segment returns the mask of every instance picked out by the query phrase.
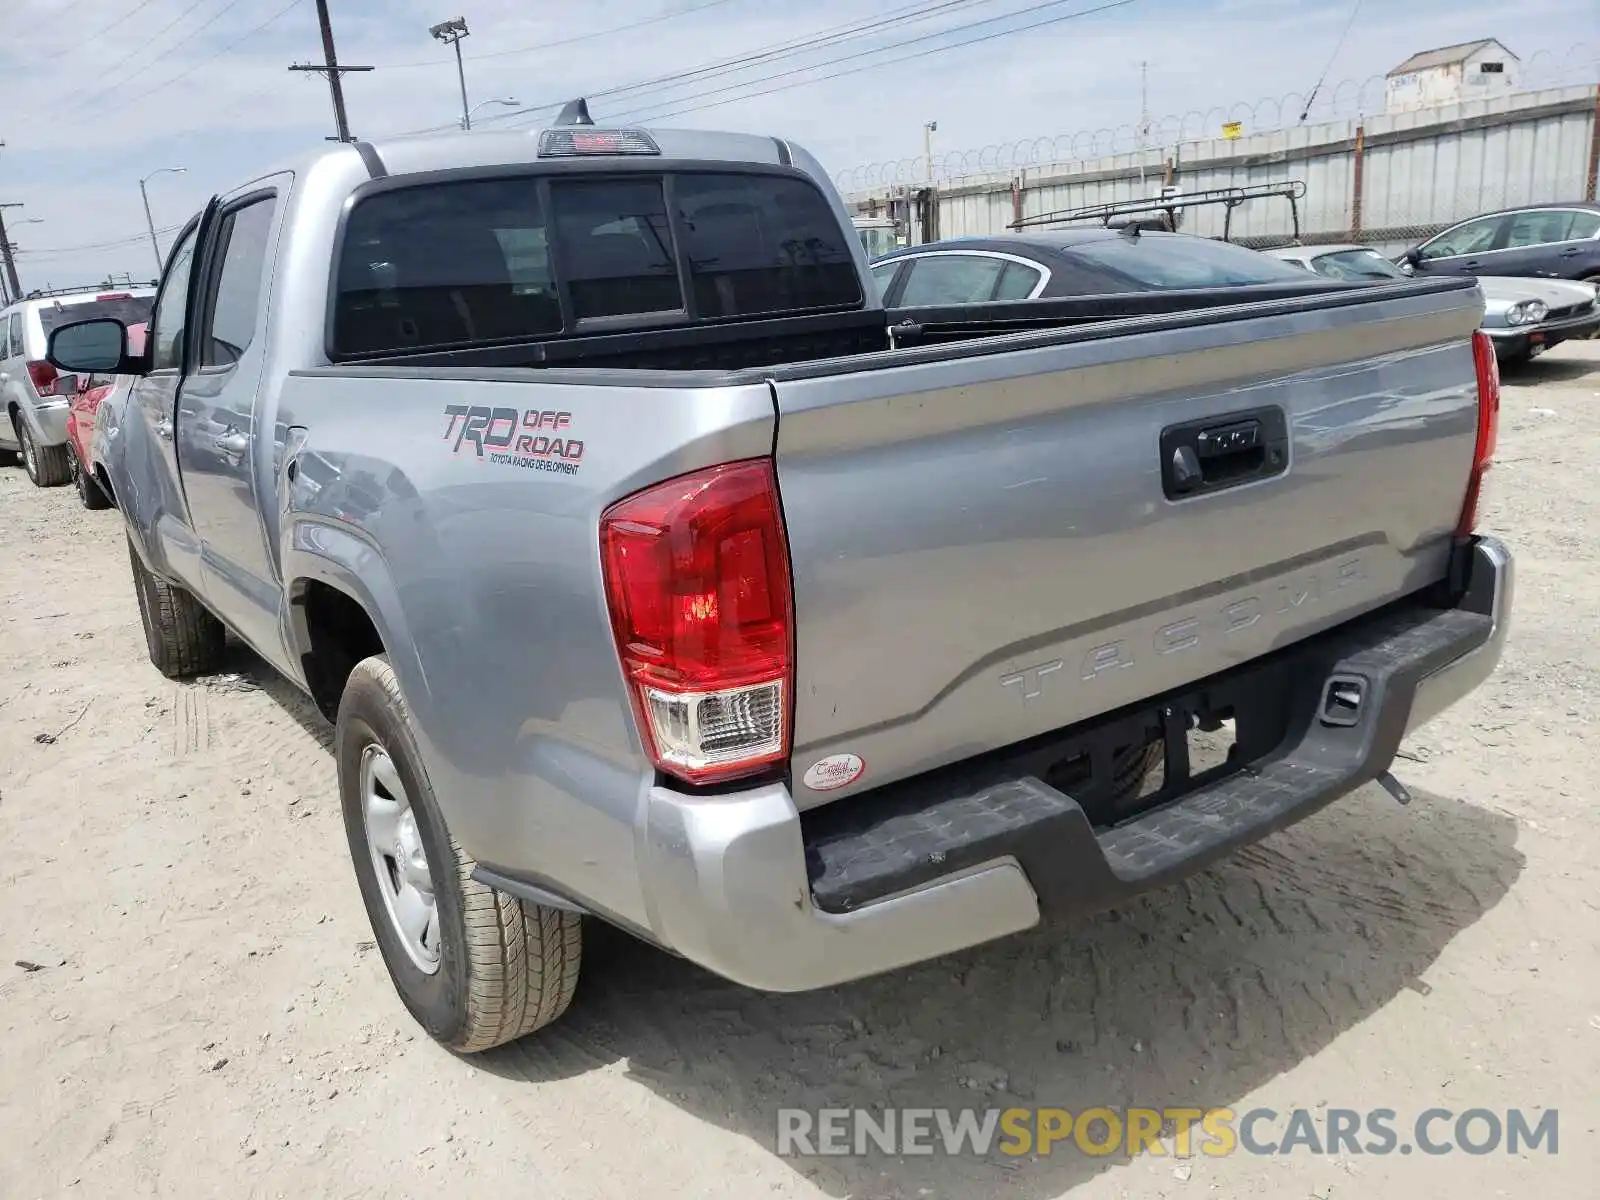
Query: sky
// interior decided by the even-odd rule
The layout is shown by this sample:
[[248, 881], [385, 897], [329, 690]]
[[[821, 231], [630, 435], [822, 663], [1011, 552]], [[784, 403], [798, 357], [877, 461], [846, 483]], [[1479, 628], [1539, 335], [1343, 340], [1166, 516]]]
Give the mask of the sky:
[[[589, 0], [329, 0], [340, 61], [378, 69], [344, 77], [352, 131], [373, 140], [420, 129], [454, 137], [461, 108], [453, 51], [428, 35], [432, 24], [463, 15], [471, 32], [462, 42], [470, 102], [515, 99], [518, 106], [484, 105], [474, 124], [538, 128], [560, 101], [584, 94], [595, 120], [755, 131], [792, 138], [850, 184], [865, 164], [898, 161], [915, 172], [929, 121], [935, 158], [956, 171], [963, 151], [1082, 131], [1121, 130], [1119, 149], [1130, 149], [1146, 103], [1155, 142], [1172, 141], [1185, 113], [1192, 129], [1234, 115], [1269, 124], [1277, 105], [1256, 102], [1292, 94], [1287, 111], [1324, 78], [1313, 117], [1381, 109], [1381, 76], [1415, 50], [1496, 36], [1523, 60], [1531, 83], [1588, 83], [1600, 78], [1600, 0], [965, 0]], [[144, 280], [156, 273], [138, 181], [161, 168], [185, 168], [149, 177], [146, 189], [161, 243], [214, 193], [232, 188], [334, 133], [328, 88], [320, 75], [288, 71], [290, 63], [322, 61], [315, 0], [2, 0], [0, 27], [0, 202], [24, 205], [2, 210], [25, 288], [88, 283], [122, 271]]]

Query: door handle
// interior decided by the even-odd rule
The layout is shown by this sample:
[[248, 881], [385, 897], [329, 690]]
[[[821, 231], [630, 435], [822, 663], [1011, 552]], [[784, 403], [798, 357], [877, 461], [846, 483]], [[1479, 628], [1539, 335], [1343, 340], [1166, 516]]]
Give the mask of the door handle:
[[1281, 474], [1288, 466], [1288, 433], [1285, 415], [1280, 408], [1266, 408], [1167, 427], [1160, 435], [1160, 467], [1164, 493], [1168, 499], [1186, 498]]
[[220, 435], [213, 439], [213, 446], [225, 455], [231, 457], [240, 457], [247, 452], [249, 444], [249, 436], [241, 432], [235, 432], [228, 434]]
[[1479, 260], [1473, 259], [1472, 260], [1468, 260], [1463, 264], [1466, 269], [1477, 269], [1481, 264]]
[[164, 440], [171, 440], [173, 427], [172, 423], [170, 419], [161, 419], [155, 423], [154, 430], [157, 436]]
[[1576, 247], [1572, 247], [1561, 252], [1561, 257], [1566, 258], [1577, 257], [1582, 251]]

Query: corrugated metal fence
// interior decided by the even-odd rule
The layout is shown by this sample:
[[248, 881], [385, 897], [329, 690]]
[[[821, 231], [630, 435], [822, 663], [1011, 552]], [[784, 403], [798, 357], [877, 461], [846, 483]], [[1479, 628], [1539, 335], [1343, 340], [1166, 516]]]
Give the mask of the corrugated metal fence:
[[[1187, 141], [1169, 150], [968, 176], [922, 187], [880, 188], [847, 196], [855, 212], [878, 212], [897, 198], [911, 213], [911, 241], [1002, 232], [1016, 219], [1054, 211], [1156, 196], [1166, 183], [1187, 191], [1304, 180], [1308, 192], [1300, 204], [1301, 239], [1305, 242], [1355, 240], [1396, 249], [1473, 214], [1529, 203], [1595, 198], [1600, 167], [1600, 85], [1557, 88], [1398, 114], [1332, 121], [1236, 138]], [[1247, 244], [1279, 244], [1292, 236], [1291, 211], [1285, 199], [1260, 199], [1243, 203], [1232, 215], [1231, 236]], [[1203, 207], [1183, 215], [1182, 229], [1209, 237], [1222, 234], [1221, 207]]]

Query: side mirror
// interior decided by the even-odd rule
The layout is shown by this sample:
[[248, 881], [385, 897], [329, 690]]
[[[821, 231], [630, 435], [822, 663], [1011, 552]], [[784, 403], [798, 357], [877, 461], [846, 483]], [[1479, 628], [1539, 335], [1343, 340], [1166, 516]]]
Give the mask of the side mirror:
[[129, 355], [127, 330], [122, 322], [111, 318], [98, 318], [64, 325], [53, 330], [49, 338], [46, 358], [63, 373], [79, 373], [144, 374], [143, 359], [134, 359]]
[[1414, 268], [1421, 260], [1420, 252], [1418, 248], [1410, 248], [1403, 254], [1402, 259], [1405, 264]]
[[80, 376], [76, 374], [59, 374], [53, 386], [54, 395], [65, 397], [71, 397], [77, 395], [82, 390]]

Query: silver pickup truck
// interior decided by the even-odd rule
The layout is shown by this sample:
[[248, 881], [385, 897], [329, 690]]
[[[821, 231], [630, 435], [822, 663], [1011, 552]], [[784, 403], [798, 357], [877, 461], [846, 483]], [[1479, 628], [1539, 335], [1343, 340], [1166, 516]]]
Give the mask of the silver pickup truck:
[[[1480, 684], [1499, 660], [1512, 596], [1512, 558], [1474, 525], [1497, 426], [1498, 378], [1470, 278], [1344, 285], [1230, 246], [1229, 287], [885, 312], [847, 212], [811, 155], [777, 137], [597, 128], [581, 114], [541, 131], [335, 145], [215, 198], [174, 243], [143, 354], [133, 357], [115, 320], [56, 328], [49, 354], [60, 371], [137, 374], [107, 477], [128, 529], [132, 572], [152, 661], [172, 678], [216, 670], [228, 630], [310, 695], [334, 725], [340, 800], [359, 887], [393, 983], [420, 1024], [447, 1046], [474, 1051], [529, 1033], [565, 1010], [577, 981], [583, 916], [604, 919], [745, 986], [785, 992], [837, 984], [1027, 929], [1047, 914], [1116, 905], [1328, 805], [1387, 772], [1404, 734]], [[1121, 261], [1184, 253], [1182, 236], [1132, 232]]]

